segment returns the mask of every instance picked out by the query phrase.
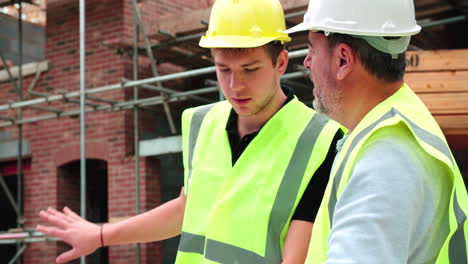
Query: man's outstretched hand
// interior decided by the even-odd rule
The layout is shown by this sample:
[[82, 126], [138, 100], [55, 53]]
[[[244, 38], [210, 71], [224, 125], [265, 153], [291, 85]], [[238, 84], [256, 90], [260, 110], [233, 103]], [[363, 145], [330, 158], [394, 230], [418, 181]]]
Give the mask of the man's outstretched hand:
[[94, 252], [97, 248], [101, 247], [101, 227], [82, 218], [67, 207], [64, 207], [63, 213], [51, 208], [48, 209], [39, 213], [40, 217], [50, 226], [42, 225], [37, 225], [36, 230], [52, 237], [55, 237], [69, 244], [73, 248], [63, 253], [56, 258], [56, 263], [65, 263], [77, 258], [88, 255]]

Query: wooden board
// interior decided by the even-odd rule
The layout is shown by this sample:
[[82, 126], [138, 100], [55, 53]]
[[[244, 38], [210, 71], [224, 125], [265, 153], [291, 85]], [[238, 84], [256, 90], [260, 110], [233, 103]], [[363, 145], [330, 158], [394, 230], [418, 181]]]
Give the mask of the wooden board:
[[451, 135], [467, 135], [468, 137], [468, 114], [462, 114], [460, 115], [434, 115], [434, 117], [443, 131], [446, 136]]
[[431, 71], [440, 71], [463, 70], [468, 70], [468, 49], [460, 49], [456, 50], [443, 50], [421, 51], [407, 51], [407, 65], [406, 72]]
[[[174, 36], [184, 34], [207, 31], [207, 26], [201, 23], [203, 22], [209, 22], [209, 19], [211, 8], [207, 8], [205, 9], [191, 10], [181, 14], [162, 17], [158, 23], [149, 23], [145, 22], [145, 26], [148, 36], [153, 39], [157, 39], [162, 38], [158, 31], [163, 31], [169, 33]], [[306, 10], [309, 0], [281, 0], [281, 1], [285, 14], [302, 10]], [[302, 16], [300, 18], [302, 22]]]
[[211, 8], [206, 9], [192, 10], [183, 14], [179, 14], [170, 16], [166, 16], [161, 18], [158, 23], [145, 23], [145, 27], [147, 31], [147, 35], [151, 38], [158, 39], [160, 34], [159, 35], [159, 30], [170, 34], [174, 36], [190, 32], [205, 31], [207, 27], [201, 23], [204, 21], [208, 21]]
[[433, 72], [414, 72], [405, 74], [405, 82], [417, 93], [436, 93], [459, 92], [468, 92], [468, 70], [464, 71], [455, 71]]
[[[423, 93], [417, 94], [426, 105], [433, 115], [444, 114], [458, 115], [463, 114], [468, 114], [468, 92], [462, 92], [458, 93]], [[465, 125], [468, 126], [468, 124]]]

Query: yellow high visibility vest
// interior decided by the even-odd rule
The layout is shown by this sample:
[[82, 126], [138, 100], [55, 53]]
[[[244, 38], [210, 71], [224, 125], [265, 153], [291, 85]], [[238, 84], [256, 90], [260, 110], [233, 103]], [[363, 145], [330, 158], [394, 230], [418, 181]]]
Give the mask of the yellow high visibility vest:
[[346, 186], [360, 150], [370, 136], [379, 129], [400, 124], [405, 124], [423, 150], [442, 162], [452, 172], [448, 181], [453, 182], [450, 201], [450, 212], [447, 216], [450, 231], [439, 254], [436, 264], [458, 264], [467, 263], [466, 232], [466, 218], [468, 207], [468, 198], [463, 179], [447, 143], [441, 130], [429, 111], [418, 97], [407, 85], [404, 85], [393, 95], [378, 105], [368, 113], [346, 140], [336, 159], [325, 194], [314, 225], [312, 236], [306, 264], [321, 264], [326, 261], [327, 247], [327, 240], [333, 221], [333, 213], [338, 199]]
[[317, 113], [295, 98], [284, 106], [266, 123], [233, 166], [228, 136], [225, 128], [232, 108], [227, 101], [186, 110], [182, 116], [183, 154], [185, 173], [185, 189], [187, 198], [182, 232], [176, 262], [177, 264], [218, 263], [280, 263], [285, 239], [292, 215], [313, 174], [325, 159], [333, 139], [340, 125]]

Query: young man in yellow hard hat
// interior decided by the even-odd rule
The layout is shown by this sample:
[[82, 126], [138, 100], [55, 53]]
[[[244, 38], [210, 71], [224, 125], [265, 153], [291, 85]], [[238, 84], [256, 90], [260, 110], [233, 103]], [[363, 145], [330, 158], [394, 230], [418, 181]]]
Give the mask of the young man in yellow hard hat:
[[306, 263], [334, 264], [343, 263], [375, 264], [467, 263], [467, 254], [465, 233], [468, 198], [462, 177], [442, 132], [428, 110], [417, 96], [403, 81], [406, 60], [405, 53], [412, 35], [421, 31], [415, 20], [413, 0], [311, 0], [303, 22], [287, 32], [309, 31], [309, 53], [303, 63], [311, 72], [311, 79], [314, 84], [314, 105], [316, 109], [343, 124], [349, 131], [339, 143], [339, 152], [335, 161], [329, 183], [313, 230], [312, 239]]
[[283, 44], [291, 39], [285, 32], [284, 13], [278, 0], [219, 0], [213, 5], [208, 32], [200, 41], [200, 47], [211, 48], [219, 84], [227, 101], [185, 110], [182, 119], [182, 129], [185, 175], [185, 190], [178, 198], [148, 212], [119, 223], [109, 224], [99, 227], [83, 220], [67, 209], [60, 213], [52, 209], [41, 213], [42, 218], [58, 227], [39, 226], [38, 230], [61, 239], [72, 245], [73, 249], [58, 258], [60, 263], [81, 255], [90, 253], [100, 246], [160, 240], [181, 234], [176, 263], [301, 263], [305, 260], [313, 222], [325, 188], [334, 155], [334, 144], [341, 135], [338, 124], [313, 111], [298, 100], [290, 89], [281, 89], [280, 78], [288, 65], [288, 54]]

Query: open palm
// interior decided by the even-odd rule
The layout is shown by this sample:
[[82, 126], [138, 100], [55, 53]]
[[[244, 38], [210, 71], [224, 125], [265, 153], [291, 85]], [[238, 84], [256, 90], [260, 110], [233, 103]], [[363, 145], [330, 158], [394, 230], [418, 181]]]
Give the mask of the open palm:
[[58, 256], [56, 260], [57, 263], [65, 263], [74, 259], [91, 254], [98, 248], [101, 246], [100, 229], [101, 227], [82, 218], [67, 207], [65, 207], [62, 213], [52, 208], [47, 208], [49, 209], [40, 212], [40, 217], [49, 225], [38, 225], [36, 230], [50, 236], [55, 237], [69, 244], [73, 248]]

